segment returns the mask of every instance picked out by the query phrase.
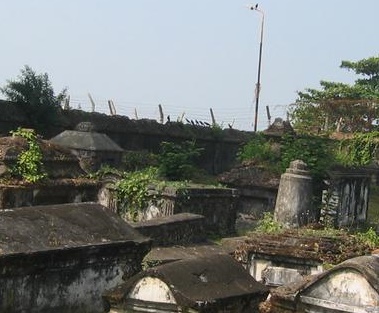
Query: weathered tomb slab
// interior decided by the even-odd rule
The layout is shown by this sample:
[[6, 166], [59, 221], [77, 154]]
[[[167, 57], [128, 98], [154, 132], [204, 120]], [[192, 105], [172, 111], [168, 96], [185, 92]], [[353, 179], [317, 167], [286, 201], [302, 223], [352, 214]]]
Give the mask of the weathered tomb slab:
[[305, 280], [299, 283], [277, 288], [278, 289], [270, 291], [272, 296], [270, 300], [271, 308], [271, 312], [313, 312], [317, 313], [352, 312], [379, 312], [379, 257], [374, 255], [368, 256], [361, 256], [344, 261], [331, 269], [320, 274], [309, 277]]
[[203, 243], [181, 245], [177, 245], [166, 247], [153, 247], [149, 253], [145, 257], [143, 261], [147, 267], [153, 266], [158, 264], [162, 264], [180, 260], [184, 260], [188, 259], [208, 257], [212, 256], [212, 257], [216, 258], [220, 255], [225, 254], [230, 254], [228, 250], [223, 247], [208, 241]]
[[238, 194], [236, 190], [231, 188], [220, 188], [209, 186], [193, 186], [195, 187], [175, 188], [166, 188], [159, 196], [159, 208], [162, 216], [165, 216], [187, 212], [204, 216], [205, 220], [205, 229], [208, 234], [211, 233], [223, 236], [229, 235], [235, 233], [236, 209], [236, 202], [238, 199]]
[[119, 284], [126, 278], [132, 276], [141, 269], [141, 261], [150, 248], [150, 240], [140, 234], [124, 221], [101, 205], [93, 203], [56, 205], [28, 207], [9, 209], [0, 212], [0, 312], [50, 312], [56, 310], [62, 312], [103, 312], [101, 296], [102, 292]]
[[[144, 221], [152, 219], [187, 213], [204, 216], [204, 227], [206, 234], [210, 234], [224, 236], [235, 234], [236, 210], [236, 204], [238, 200], [238, 195], [237, 190], [230, 188], [223, 188], [205, 185], [198, 185], [194, 184], [186, 187], [166, 187], [162, 190], [153, 185], [149, 191], [151, 201], [147, 207], [138, 214], [137, 221]], [[103, 204], [109, 207], [110, 210], [117, 212], [118, 203], [113, 181], [105, 186], [101, 191]]]
[[370, 247], [359, 242], [357, 238], [344, 233], [337, 235], [317, 235], [317, 231], [295, 230], [288, 230], [274, 234], [255, 232], [241, 238], [227, 239], [223, 240], [222, 244], [230, 250], [234, 249], [234, 257], [243, 264], [255, 279], [270, 286], [275, 287], [302, 280], [304, 277], [324, 271], [324, 265], [329, 266], [332, 264], [337, 264], [347, 259], [366, 254], [370, 252]]
[[258, 220], [262, 218], [264, 212], [273, 212], [275, 207], [275, 203], [280, 180], [280, 175], [272, 173], [264, 168], [252, 162], [244, 162], [244, 163], [235, 167], [229, 171], [219, 175], [218, 181], [230, 188], [234, 188], [238, 190], [238, 197], [236, 205], [236, 213], [237, 217], [236, 222], [236, 227], [237, 231], [243, 231], [255, 226]]
[[44, 181], [37, 184], [28, 183], [0, 184], [0, 210], [3, 210], [17, 207], [43, 205], [87, 202], [94, 202], [98, 200], [101, 183], [91, 179], [81, 178], [65, 179], [57, 179]]
[[155, 218], [149, 220], [133, 223], [130, 224], [142, 234], [152, 239], [154, 247], [155, 246], [186, 245], [187, 244], [198, 243], [206, 241], [205, 220], [202, 215], [187, 213], [181, 213], [168, 216]]
[[255, 281], [230, 255], [224, 254], [216, 258], [212, 256], [182, 260], [150, 268], [134, 276], [125, 283], [106, 293], [104, 298], [111, 312], [123, 312], [133, 310], [144, 312], [158, 311], [171, 312], [252, 312], [257, 311], [259, 303], [267, 297], [269, 289]]

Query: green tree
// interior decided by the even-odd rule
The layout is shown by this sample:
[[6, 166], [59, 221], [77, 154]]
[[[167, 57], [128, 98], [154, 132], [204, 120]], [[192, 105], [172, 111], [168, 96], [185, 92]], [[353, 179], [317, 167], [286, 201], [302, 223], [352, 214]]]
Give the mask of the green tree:
[[14, 102], [21, 106], [21, 107], [28, 119], [29, 125], [25, 125], [34, 128], [39, 132], [52, 125], [60, 108], [60, 104], [66, 97], [67, 90], [65, 89], [56, 96], [47, 73], [41, 74], [37, 74], [30, 66], [26, 66], [21, 70], [21, 74], [14, 80], [8, 80], [6, 85], [0, 89], [1, 92], [6, 96], [7, 100]]
[[340, 131], [349, 132], [365, 132], [377, 129], [377, 124], [379, 116], [379, 57], [372, 57], [355, 62], [349, 61], [342, 61], [340, 67], [353, 72], [360, 77], [352, 85], [338, 82], [320, 81], [321, 90], [308, 88], [298, 93], [298, 97], [295, 103], [291, 107], [290, 115], [295, 129], [299, 131], [307, 133]]

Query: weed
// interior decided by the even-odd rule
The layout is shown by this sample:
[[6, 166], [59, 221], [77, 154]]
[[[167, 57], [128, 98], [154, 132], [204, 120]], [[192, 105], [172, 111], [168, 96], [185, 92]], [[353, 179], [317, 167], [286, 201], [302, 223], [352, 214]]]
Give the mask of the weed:
[[371, 249], [375, 249], [379, 247], [379, 236], [376, 232], [371, 226], [366, 232], [362, 233], [357, 233], [356, 235], [358, 239], [362, 244], [366, 245]]
[[275, 220], [273, 214], [270, 212], [265, 212], [263, 217], [262, 219], [258, 221], [258, 225], [256, 229], [256, 231], [264, 233], [270, 233], [270, 234], [274, 233], [278, 233], [282, 231], [283, 229], [283, 225]]
[[47, 177], [47, 174], [43, 168], [42, 158], [43, 158], [42, 152], [37, 139], [37, 135], [34, 130], [21, 128], [20, 127], [16, 130], [11, 132], [12, 136], [18, 136], [24, 138], [27, 142], [29, 147], [28, 150], [22, 151], [18, 156], [16, 166], [10, 171], [14, 174], [21, 176], [25, 181], [33, 183], [37, 182]]

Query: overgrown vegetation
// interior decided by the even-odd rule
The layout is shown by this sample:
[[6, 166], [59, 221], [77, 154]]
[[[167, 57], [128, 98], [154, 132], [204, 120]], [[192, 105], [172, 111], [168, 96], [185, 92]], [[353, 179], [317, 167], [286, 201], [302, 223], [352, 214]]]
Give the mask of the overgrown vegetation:
[[262, 219], [258, 221], [257, 227], [255, 230], [258, 232], [267, 233], [269, 234], [274, 233], [278, 233], [284, 230], [283, 226], [280, 222], [275, 221], [274, 216], [271, 212], [265, 212]]
[[314, 255], [324, 262], [324, 268], [329, 268], [345, 260], [356, 256], [368, 254], [372, 251], [379, 248], [379, 236], [375, 230], [371, 227], [364, 231], [356, 231], [352, 232], [345, 229], [338, 229], [326, 227], [319, 225], [311, 225], [295, 229], [284, 228], [281, 224], [274, 220], [272, 213], [266, 213], [258, 223], [257, 228], [246, 235], [250, 238], [245, 240], [245, 244], [240, 248], [236, 250], [235, 254], [245, 254], [248, 246], [264, 249], [261, 242], [265, 241], [278, 249], [282, 249], [282, 242], [283, 238], [291, 238], [294, 242], [298, 241], [300, 245], [293, 247], [299, 255]]
[[336, 158], [342, 165], [351, 167], [355, 167], [359, 166], [368, 165], [372, 162], [377, 152], [379, 141], [379, 131], [367, 133], [354, 133], [353, 138], [340, 141], [336, 154]]
[[335, 161], [333, 144], [327, 139], [322, 137], [308, 136], [295, 136], [287, 135], [282, 138], [281, 145], [281, 168], [283, 173], [289, 166], [291, 161], [298, 159], [303, 161], [307, 164], [312, 176], [318, 179], [325, 177], [327, 171], [334, 165]]
[[311, 136], [303, 136], [287, 135], [283, 136], [279, 142], [275, 142], [259, 133], [249, 142], [241, 148], [238, 154], [239, 160], [244, 161], [253, 160], [255, 164], [264, 166], [268, 170], [274, 172], [284, 172], [289, 166], [291, 161], [299, 159], [305, 162], [308, 166], [313, 177], [320, 179], [324, 177], [327, 171], [335, 162], [333, 143], [326, 138]]
[[157, 155], [154, 154], [147, 151], [128, 151], [124, 153], [122, 163], [122, 169], [125, 171], [138, 171], [146, 168], [152, 166], [157, 166], [158, 164], [158, 159]]
[[157, 205], [157, 201], [159, 200], [161, 194], [165, 189], [167, 187], [173, 187], [177, 188], [179, 193], [184, 194], [182, 190], [190, 184], [186, 181], [168, 181], [159, 176], [159, 171], [157, 167], [149, 167], [142, 170], [130, 172], [119, 172], [116, 174], [120, 177], [115, 186], [118, 206], [118, 214], [125, 219], [135, 221], [139, 218], [141, 213], [151, 205]]
[[379, 236], [376, 232], [371, 226], [366, 232], [358, 232], [356, 235], [360, 242], [365, 245], [369, 246], [371, 249], [375, 249], [379, 248]]
[[[91, 175], [98, 178], [105, 177], [110, 175], [120, 177], [115, 186], [119, 212], [121, 216], [130, 220], [137, 220], [140, 213], [150, 205], [155, 204], [160, 194], [166, 187], [171, 186], [182, 189], [190, 183], [192, 178], [197, 178], [203, 172], [195, 167], [194, 158], [200, 155], [202, 149], [197, 147], [194, 141], [187, 141], [181, 144], [165, 142], [161, 144], [162, 149], [160, 154], [156, 156], [148, 153], [130, 152], [124, 160], [122, 167], [125, 170], [118, 170], [108, 167], [103, 167], [96, 173]], [[146, 166], [150, 163], [157, 166]]]
[[[377, 232], [370, 226], [366, 231], [357, 231], [350, 233], [344, 229], [337, 229], [330, 227], [323, 227], [322, 225], [318, 225], [316, 228], [310, 227], [304, 227], [296, 229], [298, 235], [303, 236], [316, 237], [320, 237], [337, 238], [343, 236], [352, 236], [360, 243], [367, 246], [371, 249], [375, 249], [379, 248], [379, 236]], [[262, 219], [259, 220], [257, 226], [254, 231], [249, 234], [253, 236], [255, 232], [270, 234], [279, 234], [289, 230], [284, 228], [282, 224], [274, 219], [273, 213], [269, 212], [265, 212]]]
[[151, 167], [140, 171], [130, 172], [123, 173], [123, 178], [116, 183], [117, 199], [119, 206], [119, 214], [127, 219], [136, 220], [140, 211], [146, 208], [150, 200], [153, 200], [153, 195], [149, 194], [149, 185], [152, 187], [158, 184], [158, 172], [156, 168]]
[[272, 171], [277, 171], [279, 163], [280, 172], [284, 172], [288, 168], [291, 161], [298, 159], [302, 160], [307, 164], [312, 176], [317, 180], [323, 179], [328, 171], [334, 166], [355, 167], [359, 167], [371, 164], [374, 160], [377, 154], [379, 142], [379, 132], [372, 132], [368, 133], [355, 133], [351, 138], [338, 141], [323, 137], [318, 136], [302, 135], [298, 136], [292, 135], [284, 135], [280, 141], [280, 144], [273, 142], [272, 140], [261, 135], [256, 136], [249, 142], [241, 148], [238, 154], [239, 160], [244, 161], [253, 160], [255, 164], [259, 164]]
[[277, 150], [278, 145], [276, 145], [274, 141], [268, 139], [261, 133], [256, 133], [253, 139], [243, 146], [241, 148], [237, 154], [237, 158], [242, 161], [254, 160], [255, 163], [268, 167], [270, 167], [273, 171], [280, 170], [280, 152], [278, 148]]
[[185, 141], [181, 144], [177, 144], [172, 142], [161, 142], [161, 151], [158, 157], [159, 165], [159, 174], [164, 177], [170, 180], [186, 180], [191, 178], [195, 169], [195, 159], [200, 156], [203, 149], [196, 146], [196, 141]]
[[11, 171], [13, 175], [19, 176], [27, 182], [35, 183], [47, 177], [47, 174], [43, 167], [42, 157], [43, 158], [41, 149], [38, 143], [37, 135], [35, 131], [31, 129], [18, 128], [17, 130], [11, 132], [12, 136], [18, 136], [23, 138], [27, 140], [28, 145], [28, 149], [22, 152], [18, 155], [17, 162], [13, 169]]

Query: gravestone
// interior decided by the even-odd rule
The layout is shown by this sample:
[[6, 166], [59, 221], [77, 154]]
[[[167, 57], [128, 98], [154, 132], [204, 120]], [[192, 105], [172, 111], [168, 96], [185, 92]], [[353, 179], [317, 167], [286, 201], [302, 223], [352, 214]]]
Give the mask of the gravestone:
[[312, 179], [306, 163], [300, 160], [295, 160], [290, 163], [290, 166], [281, 177], [275, 208], [274, 217], [276, 221], [289, 228], [294, 227], [300, 227], [314, 221], [315, 217], [311, 209], [312, 189]]

